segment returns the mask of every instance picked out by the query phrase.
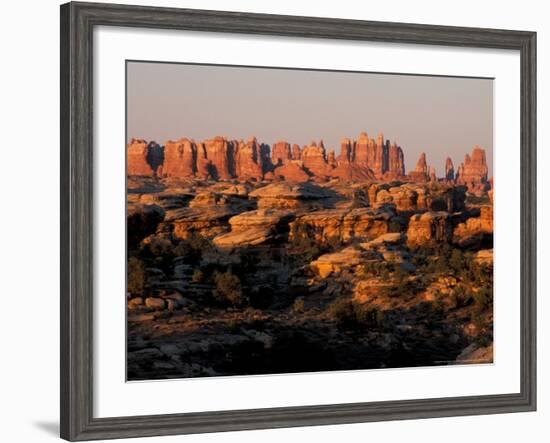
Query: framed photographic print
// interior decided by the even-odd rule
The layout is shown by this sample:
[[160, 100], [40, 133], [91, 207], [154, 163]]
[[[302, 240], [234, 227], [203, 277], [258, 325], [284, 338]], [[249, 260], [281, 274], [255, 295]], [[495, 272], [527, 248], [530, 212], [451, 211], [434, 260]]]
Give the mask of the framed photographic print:
[[536, 57], [536, 34], [531, 32], [70, 2], [61, 6], [61, 436], [70, 441], [527, 411], [536, 409], [536, 241]]

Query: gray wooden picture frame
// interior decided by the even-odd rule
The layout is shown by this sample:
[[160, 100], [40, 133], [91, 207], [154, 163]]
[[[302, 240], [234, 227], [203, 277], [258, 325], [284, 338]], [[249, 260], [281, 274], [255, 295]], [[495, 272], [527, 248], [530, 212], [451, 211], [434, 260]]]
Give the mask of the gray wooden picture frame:
[[[61, 183], [61, 437], [70, 441], [304, 426], [422, 418], [531, 411], [536, 410], [536, 33], [530, 32], [304, 17], [88, 3], [69, 3], [61, 6]], [[92, 80], [93, 28], [98, 25], [258, 34], [312, 38], [357, 40], [483, 48], [511, 49], [519, 51], [521, 60], [521, 243], [521, 393], [461, 397], [226, 411], [216, 411], [162, 415], [97, 418], [93, 416], [93, 214], [93, 124]]]

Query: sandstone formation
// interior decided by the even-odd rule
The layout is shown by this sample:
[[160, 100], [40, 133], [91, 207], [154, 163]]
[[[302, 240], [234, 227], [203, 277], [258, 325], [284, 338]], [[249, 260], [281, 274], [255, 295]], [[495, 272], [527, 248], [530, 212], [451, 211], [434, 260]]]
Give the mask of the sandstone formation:
[[331, 166], [328, 164], [326, 154], [325, 148], [322, 141], [318, 145], [313, 141], [309, 146], [305, 146], [301, 152], [301, 158], [303, 167], [311, 173], [311, 174], [321, 178], [325, 178], [330, 176]]
[[485, 150], [476, 145], [472, 151], [471, 156], [466, 153], [464, 161], [460, 166], [456, 178], [457, 183], [467, 186], [468, 191], [476, 195], [480, 195], [489, 189], [488, 179], [488, 169]]
[[448, 182], [453, 182], [455, 178], [454, 170], [454, 166], [451, 158], [447, 157], [445, 165], [445, 180], [450, 181]]
[[376, 177], [373, 171], [365, 166], [359, 165], [355, 163], [341, 163], [333, 169], [330, 172], [331, 177], [340, 179], [346, 181], [375, 181]]
[[282, 166], [282, 165], [286, 164], [292, 160], [292, 154], [291, 147], [289, 143], [285, 141], [280, 141], [273, 144], [272, 151], [272, 162], [274, 167]]
[[178, 141], [169, 141], [165, 143], [164, 150], [164, 160], [162, 168], [162, 175], [168, 177], [194, 177], [196, 172], [197, 156], [197, 150], [195, 144], [191, 141], [187, 139], [182, 139]]
[[203, 143], [198, 143], [196, 150], [196, 172], [197, 178], [204, 179], [213, 178], [211, 174], [212, 167], [212, 163], [207, 157], [206, 151]]
[[457, 225], [453, 232], [453, 242], [464, 248], [473, 246], [482, 247], [486, 244], [492, 244], [493, 226], [493, 206], [484, 206], [480, 208], [480, 213], [479, 217], [475, 217], [469, 218], [464, 222]]
[[310, 176], [304, 169], [300, 164], [291, 161], [276, 167], [273, 172], [274, 178], [279, 178], [286, 181], [295, 182], [304, 182], [309, 180]]
[[301, 160], [301, 149], [299, 145], [295, 144], [292, 147], [292, 159], [295, 160]]
[[333, 196], [330, 192], [322, 188], [309, 183], [303, 183], [295, 184], [284, 182], [272, 184], [255, 190], [250, 193], [249, 197], [257, 200], [258, 208], [287, 209], [302, 209], [323, 208]]
[[408, 174], [409, 178], [413, 181], [420, 182], [424, 182], [429, 180], [429, 171], [426, 159], [426, 153], [422, 152], [416, 164], [415, 169]]
[[291, 226], [290, 239], [295, 241], [307, 238], [319, 244], [336, 243], [334, 242], [347, 243], [352, 239], [364, 241], [370, 240], [390, 232], [399, 232], [402, 220], [390, 208], [383, 208], [375, 211], [369, 208], [361, 208], [359, 209], [334, 209], [315, 211], [314, 213], [298, 216]]
[[216, 179], [228, 179], [233, 177], [233, 162], [232, 162], [234, 154], [234, 142], [229, 142], [224, 138], [219, 136], [212, 139], [204, 141], [206, 156], [210, 163], [210, 175]]
[[274, 241], [281, 237], [284, 239], [285, 232], [288, 232], [288, 222], [294, 218], [293, 212], [289, 211], [267, 209], [260, 209], [255, 211], [245, 212], [228, 219], [231, 226], [231, 232], [217, 236], [213, 239], [213, 243], [218, 247], [227, 248], [254, 246]]
[[327, 152], [322, 141], [318, 144], [313, 142], [302, 148], [296, 144], [292, 145], [285, 141], [278, 141], [271, 146], [259, 143], [255, 137], [250, 138], [247, 142], [232, 140], [219, 136], [199, 142], [183, 138], [177, 141], [167, 141], [164, 147], [141, 140], [132, 140], [128, 147], [128, 176], [156, 176], [172, 178], [193, 178], [219, 180], [252, 180], [271, 179], [285, 177], [279, 169], [279, 174], [274, 174], [276, 169], [291, 164], [295, 164], [304, 171], [305, 175], [294, 166], [287, 168], [286, 175], [290, 175], [292, 180], [312, 180], [320, 181], [336, 178], [346, 181], [391, 180], [403, 178], [405, 174], [403, 150], [395, 143], [390, 144], [381, 133], [374, 139], [369, 138], [367, 133], [361, 133], [357, 141], [342, 139], [340, 154], [331, 149]]
[[[420, 165], [420, 182], [397, 171], [400, 164], [398, 146], [362, 137], [365, 154], [362, 162], [356, 162], [356, 143], [345, 139], [340, 156], [323, 151], [321, 144], [304, 147], [307, 171], [301, 149], [294, 150], [287, 142], [278, 143], [274, 154], [252, 137], [246, 142], [222, 139], [208, 143], [183, 139], [164, 145], [164, 165], [149, 173], [129, 176], [127, 200], [128, 215], [127, 368], [129, 380], [236, 375], [244, 372], [256, 374], [421, 366], [492, 361], [492, 320], [493, 213], [490, 199], [466, 197], [466, 186], [444, 177], [434, 181], [428, 162]], [[195, 168], [188, 166], [193, 147], [196, 157]], [[221, 170], [230, 178], [213, 180]], [[352, 178], [332, 178], [335, 171]], [[392, 167], [391, 156], [399, 160]]]
[[452, 237], [452, 225], [448, 212], [438, 211], [440, 212], [427, 212], [423, 214], [418, 214], [414, 215], [410, 218], [407, 233], [407, 243], [409, 247], [424, 246], [433, 246], [439, 243], [444, 243], [449, 242]]
[[375, 204], [380, 204], [393, 203], [399, 211], [419, 211], [424, 210], [456, 212], [464, 210], [465, 194], [465, 188], [460, 186], [440, 184], [420, 183], [405, 183], [392, 186], [389, 184], [373, 184], [369, 186], [368, 191], [370, 201]]
[[385, 178], [392, 179], [397, 179], [405, 176], [404, 157], [402, 149], [394, 142], [389, 146], [388, 157], [388, 169]]
[[364, 251], [352, 246], [343, 249], [337, 252], [323, 255], [311, 263], [311, 266], [321, 278], [326, 278], [331, 275], [338, 274], [343, 270], [352, 268], [364, 263], [367, 258], [372, 258], [373, 253]]
[[186, 239], [195, 234], [199, 234], [206, 238], [211, 238], [222, 233], [227, 232], [229, 228], [227, 224], [229, 219], [238, 213], [237, 210], [228, 205], [217, 205], [215, 206], [205, 206], [189, 208], [183, 208], [167, 212], [163, 224], [173, 235], [176, 239]]
[[261, 156], [260, 147], [255, 137], [253, 137], [245, 143], [241, 141], [238, 145], [235, 153], [234, 154], [234, 167], [233, 169], [236, 176], [242, 179], [253, 179], [260, 180], [263, 175], [262, 161]]
[[156, 168], [154, 169], [151, 163], [151, 160], [154, 155], [153, 146], [149, 144], [144, 140], [136, 139], [132, 139], [130, 143], [127, 146], [127, 175], [146, 176], [154, 176], [156, 173]]

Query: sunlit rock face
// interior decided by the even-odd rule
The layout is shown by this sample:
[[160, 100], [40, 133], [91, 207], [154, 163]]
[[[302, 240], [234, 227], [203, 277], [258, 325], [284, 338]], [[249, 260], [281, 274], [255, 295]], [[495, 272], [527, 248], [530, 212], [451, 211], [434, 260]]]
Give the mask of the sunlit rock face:
[[151, 176], [155, 175], [158, 167], [157, 163], [159, 159], [155, 158], [158, 154], [155, 149], [155, 142], [149, 143], [147, 141], [139, 139], [132, 139], [130, 143], [127, 146], [127, 175], [146, 176]]
[[254, 179], [259, 180], [263, 177], [262, 159], [259, 145], [257, 139], [254, 137], [245, 142], [239, 142], [234, 153], [234, 175], [244, 180], [249, 179]]
[[476, 195], [481, 195], [492, 187], [488, 181], [488, 167], [486, 159], [486, 151], [478, 146], [475, 146], [472, 151], [471, 155], [467, 154], [465, 156], [464, 161], [459, 168], [456, 177], [456, 182], [467, 186], [469, 192]]
[[452, 227], [451, 220], [447, 212], [440, 211], [436, 212], [428, 212], [421, 214], [416, 214], [410, 218], [407, 233], [407, 243], [409, 247], [422, 246], [434, 246], [443, 243], [448, 243], [452, 237]]
[[189, 177], [194, 177], [197, 170], [197, 149], [195, 143], [187, 139], [183, 139], [176, 141], [169, 141], [165, 143], [164, 150], [164, 161], [162, 167], [162, 175], [168, 177], [180, 177], [184, 178]]
[[288, 163], [293, 159], [291, 147], [290, 143], [284, 141], [280, 141], [273, 144], [272, 149], [272, 163], [274, 167], [282, 166]]

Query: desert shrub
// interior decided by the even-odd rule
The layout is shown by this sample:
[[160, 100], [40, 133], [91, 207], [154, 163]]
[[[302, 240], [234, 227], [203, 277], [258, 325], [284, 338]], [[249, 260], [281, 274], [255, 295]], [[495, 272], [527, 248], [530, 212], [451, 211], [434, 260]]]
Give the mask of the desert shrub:
[[309, 262], [313, 260], [319, 256], [322, 252], [322, 251], [318, 244], [313, 240], [308, 237], [294, 237], [291, 244], [292, 252], [297, 256], [299, 256], [300, 260], [304, 262]]
[[473, 260], [471, 260], [469, 264], [469, 279], [474, 283], [478, 285], [488, 286], [492, 286], [492, 270], [488, 265], [480, 264]]
[[127, 291], [135, 295], [142, 295], [144, 291], [146, 282], [145, 266], [142, 261], [135, 257], [131, 257], [128, 261], [127, 276]]
[[388, 262], [382, 261], [369, 261], [362, 264], [359, 268], [359, 274], [363, 276], [377, 276], [385, 279], [389, 278], [390, 272], [394, 271], [394, 266]]
[[491, 289], [484, 287], [477, 291], [473, 293], [473, 299], [475, 304], [479, 310], [486, 310], [492, 305], [493, 299], [493, 294]]
[[292, 306], [292, 310], [295, 312], [303, 312], [305, 308], [305, 303], [303, 298], [300, 297], [295, 299]]
[[459, 249], [454, 248], [451, 253], [450, 256], [449, 260], [449, 264], [456, 272], [460, 272], [464, 267], [465, 266], [465, 262], [464, 257], [462, 253]]
[[173, 252], [176, 257], [185, 257], [189, 255], [192, 251], [189, 245], [186, 241], [181, 241], [174, 247]]
[[329, 310], [329, 314], [331, 318], [335, 320], [338, 326], [347, 327], [355, 326], [356, 320], [354, 306], [351, 300], [347, 299], [338, 299], [330, 305]]
[[213, 247], [210, 241], [197, 232], [191, 232], [186, 239], [181, 240], [173, 249], [173, 255], [180, 257], [184, 257], [191, 261], [195, 261], [199, 260], [202, 256], [203, 252], [211, 250]]
[[379, 329], [383, 327], [384, 319], [384, 314], [378, 307], [366, 304], [357, 304], [348, 299], [339, 299], [332, 303], [329, 309], [329, 314], [336, 322], [338, 327], [344, 328], [355, 329], [367, 328], [368, 329]]
[[147, 245], [148, 249], [152, 255], [165, 257], [168, 256], [173, 256], [173, 246], [172, 242], [168, 239], [160, 237], [153, 237]]
[[198, 268], [194, 270], [192, 275], [192, 279], [191, 279], [193, 283], [201, 283], [204, 281], [205, 275], [204, 277], [204, 273], [200, 268], [199, 270]]
[[435, 273], [444, 274], [449, 272], [450, 268], [448, 260], [446, 256], [445, 255], [441, 255], [433, 262], [434, 268]]
[[384, 314], [378, 307], [365, 304], [361, 305], [355, 304], [354, 308], [356, 319], [358, 324], [369, 329], [379, 329], [383, 327], [384, 319]]
[[240, 270], [243, 275], [247, 275], [254, 274], [257, 270], [259, 258], [253, 251], [249, 250], [241, 251], [240, 258], [241, 263], [240, 266]]
[[213, 276], [215, 287], [213, 294], [217, 300], [234, 306], [238, 306], [242, 305], [246, 302], [246, 298], [243, 294], [240, 279], [235, 275], [229, 271], [222, 273], [216, 271]]
[[394, 279], [399, 286], [404, 285], [407, 281], [409, 274], [400, 264], [396, 264], [393, 276]]
[[200, 251], [202, 252], [210, 250], [213, 247], [210, 241], [197, 232], [192, 232], [186, 240], [191, 249], [195, 251]]
[[486, 205], [490, 204], [490, 200], [488, 196], [482, 196], [480, 197], [469, 194], [467, 194], [465, 201], [466, 204], [470, 206], [471, 205]]
[[226, 327], [229, 333], [238, 333], [240, 330], [240, 323], [235, 319], [229, 319], [226, 323]]
[[463, 286], [459, 285], [454, 288], [450, 295], [452, 301], [455, 309], [458, 309], [466, 306], [471, 303], [472, 299], [471, 293]]

